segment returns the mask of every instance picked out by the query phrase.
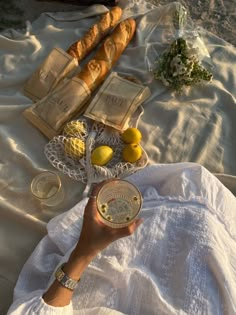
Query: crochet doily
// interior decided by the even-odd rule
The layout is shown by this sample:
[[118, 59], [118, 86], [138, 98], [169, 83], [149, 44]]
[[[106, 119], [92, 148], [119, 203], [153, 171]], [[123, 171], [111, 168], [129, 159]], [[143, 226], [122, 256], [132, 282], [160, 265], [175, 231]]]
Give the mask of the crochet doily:
[[[82, 118], [75, 120], [84, 124], [86, 132], [81, 131], [74, 134], [72, 136], [84, 141], [86, 145], [85, 154], [82, 158], [78, 159], [72, 158], [66, 154], [64, 149], [65, 144], [68, 140], [68, 135], [60, 135], [53, 138], [50, 142], [46, 144], [44, 152], [50, 163], [57, 169], [63, 173], [76, 180], [87, 184], [85, 191], [85, 196], [88, 191], [92, 183], [97, 183], [105, 179], [114, 178], [123, 178], [146, 166], [148, 162], [148, 157], [142, 146], [143, 153], [141, 157], [136, 163], [131, 163], [123, 161], [122, 156], [122, 150], [125, 144], [123, 142], [118, 131], [101, 123], [95, 122], [89, 119], [82, 117]], [[113, 158], [104, 166], [91, 165], [91, 151], [101, 145], [105, 145], [110, 146], [113, 150]], [[129, 127], [136, 127], [139, 119], [143, 112], [142, 106], [135, 113], [129, 123]]]

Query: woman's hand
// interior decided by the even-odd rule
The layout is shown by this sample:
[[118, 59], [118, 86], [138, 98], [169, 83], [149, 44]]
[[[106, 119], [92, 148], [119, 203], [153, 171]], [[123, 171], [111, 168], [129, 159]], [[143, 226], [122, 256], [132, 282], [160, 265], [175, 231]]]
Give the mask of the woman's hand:
[[85, 208], [83, 225], [79, 241], [75, 249], [75, 253], [87, 255], [95, 256], [101, 251], [106, 248], [109, 244], [123, 237], [131, 235], [143, 221], [142, 219], [137, 219], [127, 227], [119, 228], [112, 228], [105, 225], [99, 220], [99, 215], [97, 211], [97, 207], [96, 198], [99, 191], [104, 184], [112, 180], [106, 180], [99, 184], [94, 187], [92, 191], [91, 196]]

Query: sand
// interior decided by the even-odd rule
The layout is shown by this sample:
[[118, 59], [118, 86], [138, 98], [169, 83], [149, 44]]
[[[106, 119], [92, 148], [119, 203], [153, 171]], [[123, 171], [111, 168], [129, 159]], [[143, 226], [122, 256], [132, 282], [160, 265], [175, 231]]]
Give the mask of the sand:
[[[220, 37], [232, 44], [236, 46], [236, 0], [179, 0], [186, 7], [195, 23]], [[49, 1], [23, 0], [9, 0], [0, 2], [0, 30], [11, 28], [19, 29], [24, 28], [26, 20], [33, 21], [43, 12], [68, 11], [81, 10], [83, 7], [76, 5], [80, 2], [75, 0], [65, 1], [57, 1], [53, 0]], [[168, 0], [147, 0], [156, 5], [163, 5], [174, 1]]]

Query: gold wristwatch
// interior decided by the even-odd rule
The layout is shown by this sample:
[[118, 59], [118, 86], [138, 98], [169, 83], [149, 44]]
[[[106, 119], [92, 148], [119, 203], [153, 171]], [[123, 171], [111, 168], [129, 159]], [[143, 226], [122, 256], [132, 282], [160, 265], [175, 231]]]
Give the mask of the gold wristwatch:
[[55, 275], [56, 280], [63, 286], [67, 288], [72, 291], [75, 289], [78, 284], [79, 280], [75, 280], [66, 275], [64, 271], [62, 269], [65, 264], [65, 263], [61, 265], [60, 265], [58, 269], [56, 270]]

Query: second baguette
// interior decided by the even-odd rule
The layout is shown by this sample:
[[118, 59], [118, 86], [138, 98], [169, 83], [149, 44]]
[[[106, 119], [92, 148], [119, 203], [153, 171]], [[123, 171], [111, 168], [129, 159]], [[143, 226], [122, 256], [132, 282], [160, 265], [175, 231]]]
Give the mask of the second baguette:
[[101, 84], [112, 67], [117, 61], [133, 37], [135, 32], [136, 24], [134, 19], [130, 18], [119, 23], [115, 29], [105, 40], [101, 46], [96, 53], [93, 59], [88, 62], [77, 76], [79, 78], [85, 82], [90, 90], [93, 91]]

